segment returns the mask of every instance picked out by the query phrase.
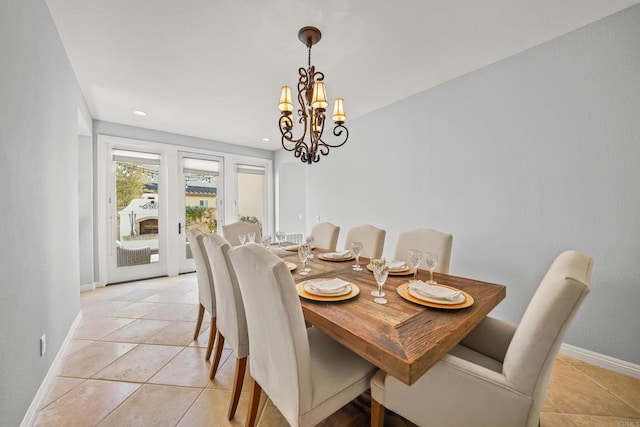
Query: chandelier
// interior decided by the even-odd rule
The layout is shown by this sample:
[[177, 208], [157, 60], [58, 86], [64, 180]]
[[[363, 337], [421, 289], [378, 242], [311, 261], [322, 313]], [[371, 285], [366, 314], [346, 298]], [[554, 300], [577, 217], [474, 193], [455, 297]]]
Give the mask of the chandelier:
[[323, 73], [317, 70], [311, 64], [311, 47], [321, 39], [321, 32], [315, 27], [307, 26], [299, 30], [298, 35], [299, 40], [308, 47], [308, 68], [299, 68], [298, 73], [297, 99], [300, 107], [297, 112], [299, 117], [297, 121], [302, 127], [302, 134], [298, 139], [293, 138], [294, 119], [293, 114], [294, 106], [292, 100], [290, 87], [283, 85], [278, 107], [281, 112], [279, 123], [282, 145], [285, 150], [294, 152], [295, 157], [300, 158], [303, 163], [311, 164], [320, 160], [320, 155], [328, 155], [330, 148], [336, 148], [345, 144], [348, 138], [348, 130], [344, 125], [346, 118], [343, 98], [336, 98], [333, 113], [333, 119], [335, 126], [332, 133], [338, 140], [336, 144], [331, 144], [324, 141], [323, 136], [325, 128], [325, 112], [328, 105]]

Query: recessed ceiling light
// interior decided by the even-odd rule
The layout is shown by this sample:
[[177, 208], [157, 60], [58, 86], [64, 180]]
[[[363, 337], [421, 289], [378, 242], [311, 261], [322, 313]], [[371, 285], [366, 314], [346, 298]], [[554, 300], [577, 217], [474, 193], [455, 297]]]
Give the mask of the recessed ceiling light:
[[132, 113], [139, 116], [143, 116], [143, 117], [147, 115], [147, 113], [143, 111], [139, 110], [137, 110]]
[[270, 138], [265, 137], [261, 139], [263, 140], [261, 141], [266, 142], [270, 142]]

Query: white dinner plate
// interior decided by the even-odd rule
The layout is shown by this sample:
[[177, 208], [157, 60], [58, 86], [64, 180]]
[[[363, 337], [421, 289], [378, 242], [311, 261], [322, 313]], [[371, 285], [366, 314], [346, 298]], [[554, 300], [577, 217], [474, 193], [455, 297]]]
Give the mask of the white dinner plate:
[[292, 271], [296, 269], [297, 267], [298, 266], [294, 263], [290, 262], [286, 262], [286, 264], [289, 270]]
[[309, 282], [313, 283], [313, 281], [309, 281], [304, 283], [303, 287], [306, 292], [316, 295], [321, 296], [338, 296], [345, 295], [351, 292], [351, 285], [349, 284], [345, 285], [343, 288], [336, 291], [330, 292], [320, 292], [313, 289]]
[[459, 304], [465, 301], [465, 294], [461, 293], [454, 299], [452, 300], [435, 298], [427, 296], [426, 294], [416, 291], [410, 287], [408, 287], [407, 292], [412, 296], [418, 299], [429, 302], [434, 303], [448, 305], [452, 305]]

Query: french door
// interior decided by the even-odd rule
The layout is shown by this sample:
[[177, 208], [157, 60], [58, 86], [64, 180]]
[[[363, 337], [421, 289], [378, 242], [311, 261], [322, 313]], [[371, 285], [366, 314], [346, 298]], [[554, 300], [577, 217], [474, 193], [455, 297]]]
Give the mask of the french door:
[[192, 228], [198, 228], [205, 234], [218, 232], [221, 219], [224, 182], [223, 184], [223, 157], [185, 152], [178, 152], [178, 159], [182, 186], [180, 186], [180, 209], [177, 228], [178, 232], [177, 236], [179, 249], [180, 267], [180, 273], [195, 271], [192, 253], [189, 243], [186, 237], [186, 231]]
[[[99, 283], [103, 285], [166, 275], [171, 276], [195, 270], [191, 249], [186, 238], [186, 230], [195, 226], [205, 232], [221, 232], [222, 225], [240, 220], [258, 223], [264, 234], [271, 233], [273, 202], [272, 160], [218, 153], [200, 149], [98, 134], [97, 158], [98, 209]], [[231, 203], [224, 203], [224, 193], [231, 195]]]
[[124, 149], [112, 147], [109, 152], [111, 174], [110, 175], [108, 204], [107, 208], [109, 217], [108, 226], [109, 244], [108, 275], [110, 284], [140, 278], [163, 275], [166, 269], [166, 239], [162, 225], [165, 220], [166, 210], [162, 208], [166, 201], [161, 196], [166, 179], [162, 153], [149, 150]]

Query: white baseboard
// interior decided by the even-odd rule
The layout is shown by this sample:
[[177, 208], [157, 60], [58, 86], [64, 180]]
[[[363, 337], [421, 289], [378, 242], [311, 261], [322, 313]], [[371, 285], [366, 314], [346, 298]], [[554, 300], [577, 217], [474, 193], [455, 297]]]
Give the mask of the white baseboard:
[[560, 348], [560, 353], [609, 370], [620, 373], [624, 375], [640, 379], [640, 365], [638, 365], [588, 350], [574, 346], [569, 344], [563, 343]]
[[38, 410], [46, 397], [53, 379], [57, 376], [62, 363], [63, 357], [72, 338], [83, 317], [82, 311], [80, 311], [71, 326], [60, 348], [40, 386], [25, 415], [19, 427], [25, 427], [33, 425]]
[[88, 284], [80, 285], [80, 292], [83, 292], [95, 290], [96, 286], [96, 282]]

